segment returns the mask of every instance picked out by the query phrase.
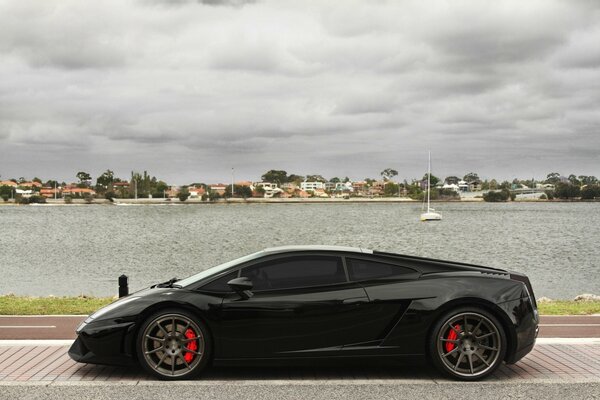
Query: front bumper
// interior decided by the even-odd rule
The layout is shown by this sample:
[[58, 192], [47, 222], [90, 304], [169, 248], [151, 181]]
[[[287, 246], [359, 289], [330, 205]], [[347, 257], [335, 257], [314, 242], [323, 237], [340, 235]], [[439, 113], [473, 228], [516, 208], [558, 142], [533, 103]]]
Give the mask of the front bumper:
[[103, 321], [92, 321], [82, 325], [77, 329], [78, 337], [67, 352], [74, 361], [85, 363], [117, 365], [131, 365], [135, 363], [134, 352], [132, 346], [132, 336], [134, 332], [134, 324], [131, 322], [119, 322], [108, 320]]

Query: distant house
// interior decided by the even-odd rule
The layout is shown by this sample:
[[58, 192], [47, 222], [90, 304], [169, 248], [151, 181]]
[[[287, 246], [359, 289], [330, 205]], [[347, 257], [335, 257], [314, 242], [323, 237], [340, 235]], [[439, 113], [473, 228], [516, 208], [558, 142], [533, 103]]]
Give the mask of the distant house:
[[325, 190], [330, 192], [335, 190], [337, 183], [338, 182], [327, 182], [324, 184], [324, 188]]
[[113, 188], [118, 189], [128, 189], [130, 184], [131, 183], [127, 182], [123, 181], [124, 182], [116, 182], [112, 183], [113, 187]]
[[86, 195], [94, 196], [97, 193], [93, 190], [88, 188], [66, 187], [62, 192], [63, 196], [73, 196], [82, 197]]
[[57, 189], [44, 187], [40, 189], [40, 195], [47, 198], [52, 198], [56, 196], [56, 197], [60, 197], [61, 196], [60, 189]]
[[4, 180], [6, 181], [0, 181], [0, 186], [4, 186], [17, 187], [18, 185], [18, 184], [14, 182], [9, 180]]
[[458, 193], [460, 190], [460, 189], [458, 185], [453, 183], [447, 183], [442, 186], [442, 189], [449, 189], [454, 191]]
[[168, 198], [174, 198], [178, 196], [180, 191], [180, 188], [176, 186], [171, 186], [165, 193]]
[[367, 190], [367, 186], [368, 186], [366, 181], [355, 181], [357, 182], [352, 182], [352, 187], [354, 192], [360, 195], [365, 194]]
[[203, 187], [192, 187], [188, 189], [191, 198], [198, 198], [203, 196], [206, 192], [205, 188]]
[[234, 185], [240, 186], [253, 187], [253, 183], [250, 181], [239, 181], [234, 183], [236, 184]]
[[35, 192], [33, 190], [27, 189], [15, 189], [15, 193], [18, 195], [20, 195], [23, 197], [28, 197], [32, 196]]
[[471, 192], [481, 191], [482, 189], [482, 184], [480, 180], [475, 180], [468, 183], [470, 193]]
[[469, 185], [466, 181], [462, 180], [458, 182], [459, 191], [462, 192], [468, 192], [469, 190]]
[[354, 188], [352, 182], [348, 181], [349, 182], [337, 182], [335, 187], [335, 191], [340, 192], [347, 192], [349, 193], [354, 191]]
[[325, 190], [325, 183], [317, 181], [303, 181], [305, 182], [301, 182], [301, 187], [300, 185], [301, 190], [308, 192], [318, 190]]
[[282, 183], [281, 188], [285, 191], [293, 193], [297, 188], [298, 190], [298, 185], [292, 182], [287, 182], [283, 184]]
[[256, 187], [261, 187], [264, 191], [264, 198], [271, 198], [275, 196], [276, 195], [281, 195], [284, 191], [280, 188], [279, 188], [277, 183], [265, 182], [258, 182], [253, 185]]
[[227, 185], [223, 184], [214, 184], [209, 186], [210, 190], [210, 191], [215, 192], [221, 196], [225, 194], [227, 189]]
[[22, 187], [41, 188], [42, 186], [42, 184], [38, 182], [32, 181], [28, 182], [24, 182], [18, 183], [18, 186]]

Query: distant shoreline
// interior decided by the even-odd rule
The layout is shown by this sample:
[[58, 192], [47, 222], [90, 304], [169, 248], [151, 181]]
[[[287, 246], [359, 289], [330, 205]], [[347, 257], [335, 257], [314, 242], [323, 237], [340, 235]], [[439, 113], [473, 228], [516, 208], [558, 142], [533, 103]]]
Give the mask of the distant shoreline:
[[[23, 205], [17, 204], [11, 201], [7, 202], [0, 202], [0, 206], [26, 206], [37, 207], [60, 206], [90, 206], [97, 205], [120, 206], [159, 205], [226, 205], [253, 204], [358, 204], [362, 203], [397, 204], [418, 204], [423, 201], [404, 198], [383, 197], [385, 198], [348, 198], [350, 199], [330, 198], [246, 198], [221, 199], [214, 201], [203, 201], [199, 199], [188, 199], [184, 203], [175, 198], [168, 201], [162, 198], [154, 199], [142, 198], [144, 199], [115, 199], [113, 203], [106, 199], [95, 199], [91, 204], [82, 199], [73, 199], [71, 204], [65, 203], [63, 199], [47, 199], [47, 203], [43, 204], [35, 204]], [[548, 203], [593, 203], [600, 202], [600, 200], [566, 200], [556, 199], [550, 200], [532, 199], [503, 202], [497, 204]], [[458, 200], [432, 200], [431, 203], [487, 203], [481, 198], [475, 198], [471, 197]]]

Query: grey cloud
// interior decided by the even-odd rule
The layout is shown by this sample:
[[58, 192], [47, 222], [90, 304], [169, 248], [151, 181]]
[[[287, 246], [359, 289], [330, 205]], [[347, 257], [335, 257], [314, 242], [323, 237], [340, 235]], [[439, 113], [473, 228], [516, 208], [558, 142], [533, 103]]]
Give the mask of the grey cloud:
[[262, 1], [243, 8], [248, 2], [157, 1], [85, 3], [66, 1], [0, 3], [0, 172], [1, 176], [72, 175], [71, 169], [113, 169], [124, 175], [132, 169], [146, 169], [174, 183], [223, 180], [234, 166], [240, 177], [255, 179], [267, 168], [281, 168], [300, 173], [314, 172], [360, 178], [375, 176], [385, 167], [397, 168], [404, 179], [423, 174], [427, 147], [432, 149], [441, 176], [475, 170], [482, 176], [542, 175], [549, 168], [597, 175], [600, 116], [600, 55], [598, 48], [600, 17], [593, 2], [542, 1], [486, 3], [473, 0], [429, 4], [421, 1], [389, 2], [380, 1], [320, 2]]

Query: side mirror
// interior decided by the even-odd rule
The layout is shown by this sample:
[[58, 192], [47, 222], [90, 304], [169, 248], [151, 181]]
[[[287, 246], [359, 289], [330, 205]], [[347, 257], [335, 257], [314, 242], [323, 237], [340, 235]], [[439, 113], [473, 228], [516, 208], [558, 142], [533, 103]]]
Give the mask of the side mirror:
[[253, 284], [251, 280], [247, 277], [241, 277], [230, 280], [227, 284], [233, 290], [244, 299], [248, 299], [253, 296], [251, 289], [253, 288]]

